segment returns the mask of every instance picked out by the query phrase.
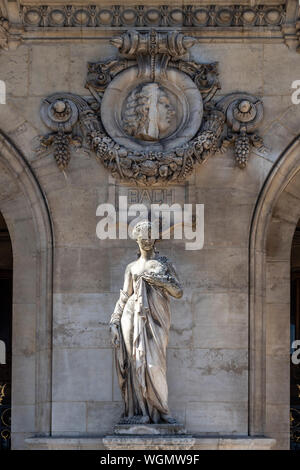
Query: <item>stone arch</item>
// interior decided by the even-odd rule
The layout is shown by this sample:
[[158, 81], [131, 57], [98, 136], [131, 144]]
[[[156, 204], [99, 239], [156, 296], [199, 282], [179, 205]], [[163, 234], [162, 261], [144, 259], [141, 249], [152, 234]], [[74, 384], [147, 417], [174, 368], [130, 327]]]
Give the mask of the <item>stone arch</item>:
[[21, 152], [4, 133], [0, 130], [0, 208], [9, 230], [13, 252], [13, 329], [12, 348], [13, 352], [12, 363], [12, 449], [25, 448], [24, 439], [34, 434], [47, 435], [51, 434], [51, 414], [52, 314], [52, 295], [53, 233], [50, 214], [46, 198], [31, 167]]
[[286, 149], [272, 169], [259, 196], [253, 216], [250, 235], [249, 252], [250, 263], [249, 268], [249, 325], [250, 329], [249, 360], [250, 367], [249, 386], [249, 435], [266, 435], [277, 439], [277, 448], [289, 449], [289, 419], [290, 383], [289, 379], [290, 363], [290, 264], [292, 240], [300, 215], [300, 137], [297, 137]]

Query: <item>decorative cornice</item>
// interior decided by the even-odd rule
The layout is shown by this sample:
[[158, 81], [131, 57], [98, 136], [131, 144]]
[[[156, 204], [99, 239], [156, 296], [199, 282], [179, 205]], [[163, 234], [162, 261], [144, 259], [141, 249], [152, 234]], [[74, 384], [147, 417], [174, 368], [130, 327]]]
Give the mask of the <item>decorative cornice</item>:
[[2, 49], [6, 50], [10, 49], [14, 49], [21, 43], [22, 39], [21, 34], [21, 30], [24, 28], [19, 29], [19, 27], [15, 28], [15, 31], [12, 32], [12, 26], [7, 14], [7, 10], [4, 7], [3, 1], [0, 0], [0, 50]]
[[62, 27], [72, 28], [76, 27], [93, 28], [116, 28], [125, 27], [129, 28], [148, 27], [162, 28], [171, 27], [205, 28], [210, 27], [269, 27], [280, 26], [285, 20], [286, 4], [270, 4], [250, 6], [246, 5], [183, 5], [179, 6], [161, 5], [152, 6], [144, 5], [123, 6], [119, 5], [106, 6], [94, 5], [47, 5], [39, 6], [34, 4], [21, 6], [21, 14], [22, 22], [25, 27], [45, 28]]
[[200, 4], [195, 0], [189, 0], [189, 4], [183, 5], [167, 1], [161, 6], [157, 0], [152, 0], [153, 5], [139, 5], [140, 1], [131, 0], [130, 4], [111, 5], [109, 0], [96, 0], [91, 5], [78, 0], [74, 0], [70, 6], [69, 1], [65, 0], [53, 1], [48, 5], [38, 0], [19, 0], [15, 2], [0, 1], [0, 48], [16, 48], [22, 41], [31, 42], [40, 41], [44, 42], [85, 40], [90, 41], [110, 39], [117, 32], [121, 33], [125, 30], [133, 28], [140, 30], [153, 27], [159, 30], [180, 29], [187, 34], [192, 34], [200, 43], [211, 42], [250, 42], [284, 43], [289, 47], [300, 51], [300, 17], [298, 0], [263, 0], [263, 4], [258, 5], [249, 0], [239, 0], [239, 4], [234, 0], [215, 0], [211, 3], [207, 1]]
[[58, 41], [94, 41], [109, 40], [117, 33], [121, 33], [132, 28], [142, 31], [149, 28], [164, 31], [176, 29], [194, 37], [201, 43], [247, 42], [284, 43], [295, 49], [298, 44], [296, 25], [299, 4], [297, 0], [263, 0], [263, 4], [257, 5], [252, 4], [252, 0], [239, 0], [238, 4], [233, 0], [215, 0], [211, 3], [207, 1], [200, 4], [195, 0], [189, 0], [187, 5], [177, 2], [166, 1], [159, 5], [159, 0], [152, 0], [150, 5], [141, 5], [139, 1], [131, 0], [128, 5], [123, 1], [118, 5], [111, 5], [108, 0], [96, 1], [90, 4], [85, 3], [81, 0], [70, 2], [66, 0], [53, 1], [47, 5], [39, 0], [21, 0], [17, 3], [0, 0], [0, 7], [5, 4], [2, 15], [8, 19], [10, 26], [9, 30], [11, 38], [8, 42], [9, 48], [17, 44], [17, 40], [31, 43], [36, 41], [48, 43]]

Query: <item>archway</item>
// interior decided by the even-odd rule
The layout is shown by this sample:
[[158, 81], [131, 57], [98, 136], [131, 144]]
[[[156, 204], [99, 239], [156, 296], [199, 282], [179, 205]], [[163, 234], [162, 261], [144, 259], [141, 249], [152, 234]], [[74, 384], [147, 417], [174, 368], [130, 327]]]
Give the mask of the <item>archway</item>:
[[291, 361], [290, 365], [291, 371], [290, 383], [291, 385], [290, 394], [291, 398], [290, 403], [290, 414], [291, 436], [291, 449], [296, 450], [300, 450], [300, 221], [299, 219], [293, 238], [291, 254], [291, 348], [290, 352], [291, 356]]
[[11, 373], [12, 351], [12, 274], [13, 262], [11, 241], [5, 220], [0, 212], [0, 303], [1, 307], [0, 326], [0, 450], [9, 450], [11, 443], [11, 427], [10, 423], [11, 419]]
[[288, 449], [290, 444], [290, 260], [293, 235], [300, 217], [300, 143], [297, 137], [281, 156], [269, 175], [258, 199], [252, 222], [249, 250], [250, 268], [250, 294], [249, 299], [250, 315], [249, 319], [250, 335], [249, 355], [250, 361], [249, 396], [250, 409], [249, 416], [249, 435], [264, 435], [276, 438], [278, 449]]
[[52, 266], [53, 236], [50, 215], [47, 202], [32, 169], [23, 155], [8, 138], [0, 130], [0, 210], [6, 222], [11, 239], [13, 254], [13, 263], [12, 366], [12, 421], [11, 432], [13, 449], [25, 449], [24, 439], [34, 434], [47, 435], [51, 434], [51, 403], [52, 323]]

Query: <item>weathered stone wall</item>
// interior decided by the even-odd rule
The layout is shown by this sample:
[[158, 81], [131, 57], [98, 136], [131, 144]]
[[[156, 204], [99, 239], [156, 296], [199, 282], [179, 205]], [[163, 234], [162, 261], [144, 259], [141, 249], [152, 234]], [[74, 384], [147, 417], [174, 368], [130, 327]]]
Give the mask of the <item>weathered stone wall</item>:
[[[248, 435], [248, 347], [249, 324], [248, 307], [249, 283], [248, 275], [249, 261], [248, 247], [251, 219], [259, 193], [269, 172], [281, 153], [298, 134], [300, 107], [291, 103], [291, 82], [300, 78], [300, 63], [295, 52], [282, 43], [273, 44], [261, 43], [202, 44], [191, 47], [191, 59], [199, 61], [218, 61], [222, 94], [237, 91], [249, 92], [263, 99], [265, 116], [260, 132], [271, 152], [263, 157], [252, 153], [247, 167], [243, 170], [236, 167], [231, 150], [211, 158], [194, 173], [188, 182], [188, 202], [205, 204], [205, 243], [202, 251], [186, 251], [182, 242], [159, 242], [158, 250], [173, 260], [184, 288], [183, 299], [172, 302], [172, 323], [168, 351], [168, 375], [170, 407], [174, 414], [186, 427], [189, 432], [234, 435]], [[39, 108], [42, 99], [53, 92], [66, 91], [85, 96], [89, 94], [84, 87], [88, 61], [97, 61], [117, 54], [106, 38], [98, 41], [84, 41], [26, 42], [15, 50], [0, 51], [0, 78], [7, 84], [7, 105], [0, 105], [0, 127], [22, 151], [34, 171], [49, 205], [54, 233], [53, 322], [52, 417], [52, 435], [68, 436], [110, 433], [122, 410], [121, 398], [115, 375], [108, 323], [122, 285], [125, 266], [137, 256], [134, 241], [99, 241], [96, 236], [96, 207], [107, 200], [113, 183], [107, 172], [86, 149], [73, 150], [70, 164], [65, 174], [59, 171], [51, 153], [38, 155], [33, 150], [35, 137], [47, 132], [40, 119]], [[32, 322], [32, 331], [40, 326]]]

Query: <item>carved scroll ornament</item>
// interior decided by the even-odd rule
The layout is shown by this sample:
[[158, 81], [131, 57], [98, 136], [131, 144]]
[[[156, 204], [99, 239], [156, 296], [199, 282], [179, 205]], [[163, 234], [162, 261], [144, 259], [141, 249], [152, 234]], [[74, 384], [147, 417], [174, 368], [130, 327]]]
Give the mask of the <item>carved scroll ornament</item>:
[[41, 138], [42, 147], [54, 145], [54, 157], [60, 169], [65, 171], [70, 159], [70, 145], [88, 145], [98, 159], [112, 174], [116, 179], [140, 185], [183, 181], [190, 174], [197, 163], [202, 163], [215, 153], [224, 150], [230, 145], [234, 145], [236, 162], [240, 168], [245, 168], [252, 146], [265, 151], [262, 140], [255, 132], [263, 116], [263, 106], [261, 100], [247, 93], [233, 93], [219, 100], [214, 97], [220, 88], [216, 63], [199, 63], [187, 60], [185, 55], [196, 40], [177, 32], [138, 32], [132, 30], [110, 41], [118, 48], [122, 58], [88, 64], [86, 87], [92, 96], [86, 99], [70, 93], [57, 93], [43, 100], [41, 107], [42, 121], [54, 132]]
[[2, 48], [6, 50], [8, 49], [8, 45], [9, 29], [9, 23], [7, 19], [1, 16], [1, 10], [0, 13], [0, 49]]

